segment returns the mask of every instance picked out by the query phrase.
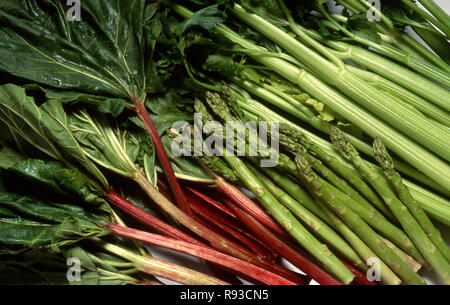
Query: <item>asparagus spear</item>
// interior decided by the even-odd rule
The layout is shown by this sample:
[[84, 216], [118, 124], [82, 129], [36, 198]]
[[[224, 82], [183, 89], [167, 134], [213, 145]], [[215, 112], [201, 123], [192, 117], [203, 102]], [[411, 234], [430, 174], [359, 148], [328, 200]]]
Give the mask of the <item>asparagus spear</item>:
[[[320, 177], [317, 179], [332, 192], [333, 192], [335, 197], [339, 197], [350, 209], [362, 218], [371, 226], [380, 233], [387, 238], [398, 245], [402, 249], [415, 258], [419, 262], [423, 264], [424, 260], [423, 258], [412, 242], [404, 232], [384, 218], [377, 210], [373, 209], [371, 210], [360, 204], [351, 197], [338, 189]], [[279, 166], [288, 172], [297, 176], [298, 178], [303, 179], [299, 172], [298, 172], [296, 164], [288, 157], [286, 155], [280, 154], [279, 159]]]
[[[347, 226], [324, 204], [318, 199], [315, 201], [320, 205], [334, 225], [337, 229], [352, 246], [362, 259], [366, 262], [370, 259], [374, 258], [378, 258], [376, 254]], [[401, 281], [393, 271], [380, 259], [380, 270], [381, 280], [385, 283], [391, 285], [397, 285], [401, 283]]]
[[370, 226], [355, 213], [344, 204], [341, 197], [338, 196], [320, 180], [317, 174], [313, 172], [309, 163], [301, 154], [297, 154], [296, 161], [300, 173], [305, 183], [307, 183], [313, 193], [333, 211], [355, 234], [359, 236], [374, 253], [380, 258], [407, 284], [426, 284], [426, 282], [419, 276], [387, 246], [385, 242], [374, 232]]
[[[354, 277], [353, 273], [330, 251], [328, 250], [327, 246], [319, 241], [291, 214], [291, 212], [278, 202], [276, 198], [270, 193], [253, 173], [249, 170], [241, 159], [232, 153], [222, 151], [221, 154], [225, 160], [244, 186], [254, 193], [264, 207], [282, 226], [289, 234], [293, 237], [327, 269], [339, 279], [342, 283], [347, 284], [351, 283]], [[217, 93], [206, 92], [206, 101], [213, 112], [223, 120], [227, 121], [236, 120], [227, 105]], [[208, 109], [200, 109], [207, 114]]]
[[284, 124], [279, 127], [281, 132], [294, 139], [309, 151], [311, 152], [330, 167], [347, 181], [363, 195], [377, 208], [385, 215], [391, 218], [393, 215], [376, 193], [372, 189], [362, 178], [358, 172], [353, 170], [349, 167], [343, 166], [341, 162], [335, 157], [328, 153], [319, 146], [315, 144], [303, 133], [285, 124]]
[[374, 142], [374, 147], [375, 157], [389, 182], [394, 188], [402, 203], [406, 206], [428, 236], [448, 262], [450, 262], [450, 251], [437, 228], [433, 224], [427, 215], [413, 198], [408, 189], [403, 183], [400, 174], [396, 172], [391, 158], [386, 148], [380, 139], [376, 138]]
[[404, 204], [400, 201], [392, 190], [388, 182], [376, 171], [367, 164], [360, 156], [353, 146], [347, 141], [338, 128], [332, 127], [330, 131], [332, 141], [344, 157], [353, 162], [354, 166], [358, 169], [367, 182], [369, 182], [382, 197], [386, 204], [391, 210], [398, 220], [403, 228], [426, 260], [441, 278], [445, 284], [450, 284], [450, 279], [449, 274], [450, 270], [450, 266], [445, 258], [439, 251]]
[[276, 198], [270, 193], [253, 173], [248, 169], [243, 161], [237, 156], [227, 154], [223, 157], [232, 168], [233, 168], [237, 175], [247, 188], [254, 193], [264, 207], [283, 227], [290, 234], [310, 253], [319, 261], [344, 284], [348, 284], [352, 282], [354, 275], [328, 248], [325, 244], [321, 244], [292, 214], [291, 212], [278, 202]]
[[[319, 206], [317, 206], [314, 200], [306, 190], [302, 188], [299, 184], [290, 179], [287, 173], [281, 172], [273, 168], [263, 167], [261, 169], [265, 174], [269, 176], [272, 181], [274, 182], [297, 201], [321, 219], [329, 224], [331, 222], [328, 220], [326, 215]], [[253, 161], [252, 158], [248, 158]]]
[[[295, 182], [286, 174], [281, 173], [275, 169], [269, 168], [261, 168], [262, 171], [275, 183], [298, 202], [304, 206], [316, 215], [323, 221], [330, 226], [338, 230], [335, 224], [328, 216], [319, 205], [316, 204], [316, 203], [309, 193], [305, 190], [296, 182]], [[404, 261], [416, 272], [423, 266], [412, 257], [400, 249], [394, 244], [385, 238], [381, 237], [389, 247], [391, 247], [396, 254]], [[251, 161], [255, 164], [254, 160]]]
[[[321, 161], [309, 154], [304, 146], [296, 142], [289, 137], [283, 134], [280, 134], [280, 144], [287, 150], [291, 152], [294, 156], [298, 153], [300, 153], [309, 161], [313, 168], [315, 170], [325, 179], [330, 183], [348, 195], [367, 208], [373, 211], [375, 208], [363, 197], [344, 180], [336, 175], [333, 171], [326, 167]], [[382, 206], [384, 215], [388, 215], [391, 219], [393, 217], [389, 210], [384, 205]]]
[[252, 171], [254, 175], [258, 177], [262, 183], [272, 194], [277, 200], [287, 208], [320, 238], [329, 245], [346, 257], [354, 266], [359, 267], [364, 265], [356, 252], [331, 228], [324, 222], [316, 216], [277, 186], [265, 175], [249, 164], [247, 164], [248, 168]]

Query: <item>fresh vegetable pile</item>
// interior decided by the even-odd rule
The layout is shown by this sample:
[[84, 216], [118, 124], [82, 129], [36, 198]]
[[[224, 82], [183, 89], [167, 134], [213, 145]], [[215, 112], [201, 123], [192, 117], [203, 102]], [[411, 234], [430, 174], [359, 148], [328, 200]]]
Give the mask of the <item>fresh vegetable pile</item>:
[[[447, 231], [450, 224], [450, 70], [450, 17], [432, 1], [381, 1], [378, 8], [363, 0], [336, 1], [343, 9], [339, 15], [324, 1], [243, 0], [239, 1], [147, 1], [143, 0], [81, 1], [79, 20], [68, 20], [67, 5], [59, 0], [22, 0], [0, 2], [0, 284], [162, 284], [161, 278], [185, 284], [234, 284], [307, 285], [313, 280], [322, 285], [426, 284], [421, 270], [432, 270], [442, 284], [450, 284], [450, 251], [439, 230]], [[161, 247], [206, 260], [212, 274], [207, 274], [151, 256], [149, 250]], [[408, 26], [430, 47], [423, 46], [405, 31]], [[286, 268], [283, 259], [298, 269]]]

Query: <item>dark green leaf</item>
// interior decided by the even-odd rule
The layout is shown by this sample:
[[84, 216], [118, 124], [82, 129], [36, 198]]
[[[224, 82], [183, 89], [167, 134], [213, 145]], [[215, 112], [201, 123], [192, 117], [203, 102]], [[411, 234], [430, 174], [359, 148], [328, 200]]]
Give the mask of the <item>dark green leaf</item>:
[[13, 85], [4, 85], [0, 87], [0, 119], [6, 124], [18, 135], [49, 156], [61, 161], [66, 162], [68, 157], [69, 161], [75, 160], [101, 182], [104, 187], [107, 188], [107, 183], [106, 179], [98, 169], [87, 157], [72, 133], [67, 116], [60, 101], [56, 100], [49, 101], [38, 107], [33, 98], [28, 96], [23, 88]]
[[51, 241], [59, 225], [36, 222], [20, 217], [15, 218], [0, 218], [0, 245], [17, 246], [21, 248], [25, 248], [38, 247], [50, 244]]
[[94, 1], [82, 1], [81, 21], [67, 22], [66, 9], [60, 0], [19, 0], [2, 2], [0, 8], [0, 70], [38, 83], [57, 88], [78, 90], [94, 94], [121, 97], [127, 97], [130, 93], [140, 98], [144, 89], [145, 78], [144, 73], [143, 30], [144, 0]]
[[70, 245], [86, 239], [91, 239], [95, 237], [103, 236], [109, 234], [108, 230], [104, 227], [100, 227], [98, 224], [75, 217], [68, 218], [58, 226], [53, 236], [52, 241], [52, 249], [55, 251], [59, 251], [60, 247]]
[[103, 100], [99, 103], [98, 108], [100, 112], [105, 113], [112, 114], [113, 117], [116, 117], [120, 115], [123, 111], [126, 105], [126, 101], [122, 99], [116, 98], [111, 98]]
[[425, 20], [420, 16], [416, 15], [410, 8], [400, 1], [382, 1], [381, 6], [383, 14], [384, 14], [393, 21], [395, 25], [401, 29], [403, 29], [407, 26], [411, 26], [418, 27], [440, 34], [440, 32], [438, 31]]
[[16, 255], [3, 256], [0, 262], [0, 284], [7, 285], [15, 284], [20, 285], [47, 285], [45, 284], [59, 285], [68, 283], [66, 275], [67, 269], [66, 262], [63, 256], [33, 249]]
[[381, 38], [378, 34], [376, 26], [376, 22], [369, 21], [365, 13], [357, 14], [352, 16], [348, 18], [347, 25], [348, 29], [354, 34], [359, 37], [372, 41], [376, 43], [381, 43]]
[[218, 9], [218, 5], [213, 5], [202, 9], [196, 12], [188, 19], [182, 24], [180, 29], [177, 33], [180, 35], [191, 29], [196, 27], [204, 29], [208, 31], [214, 28], [218, 24], [224, 22], [223, 13]]

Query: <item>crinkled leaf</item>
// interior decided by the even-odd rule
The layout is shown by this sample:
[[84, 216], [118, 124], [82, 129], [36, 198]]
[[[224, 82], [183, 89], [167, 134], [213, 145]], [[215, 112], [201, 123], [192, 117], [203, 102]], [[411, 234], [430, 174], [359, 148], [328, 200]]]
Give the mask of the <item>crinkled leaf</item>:
[[100, 223], [106, 223], [105, 221], [107, 214], [100, 214], [97, 210], [98, 215], [93, 213], [93, 209], [90, 211], [83, 207], [83, 203], [78, 205], [63, 203], [44, 202], [32, 197], [20, 194], [4, 192], [0, 192], [0, 206], [15, 213], [17, 219], [32, 219], [44, 223], [50, 224], [63, 222], [70, 217], [77, 217], [80, 219]]
[[57, 229], [58, 225], [54, 224], [41, 223], [20, 217], [14, 218], [0, 218], [0, 244], [8, 246], [15, 246], [21, 248], [27, 248], [38, 247], [50, 244], [51, 241]]
[[376, 26], [377, 26], [376, 22], [369, 21], [365, 13], [360, 13], [362, 14], [357, 14], [352, 16], [348, 18], [347, 25], [348, 29], [354, 34], [359, 37], [372, 41], [376, 43], [381, 43], [381, 38], [378, 33]]
[[38, 83], [57, 88], [79, 90], [93, 94], [121, 97], [128, 96], [128, 93], [141, 97], [145, 84], [143, 46], [143, 17], [146, 0], [90, 1], [83, 1], [81, 7], [81, 21], [69, 22], [66, 17], [67, 9], [60, 0], [20, 0], [16, 1], [3, 1], [0, 5], [0, 70]]
[[66, 262], [63, 256], [33, 249], [19, 254], [4, 256], [0, 262], [0, 284], [10, 285], [14, 284], [21, 285], [45, 285], [49, 284], [54, 285], [68, 284], [66, 273], [67, 269]]
[[232, 57], [219, 54], [212, 54], [207, 57], [203, 65], [203, 68], [208, 71], [225, 73], [227, 75], [231, 76], [240, 74], [242, 70], [242, 64], [235, 62]]
[[13, 132], [26, 140], [50, 156], [56, 158], [60, 155], [60, 152], [48, 137], [42, 124], [43, 119], [43, 115], [32, 97], [27, 96], [25, 90], [17, 85], [8, 84], [0, 86], [0, 118]]
[[223, 12], [219, 10], [219, 5], [213, 5], [202, 9], [193, 14], [193, 15], [182, 24], [178, 32], [179, 36], [180, 35], [191, 29], [196, 27], [204, 29], [208, 31], [214, 28], [216, 25], [225, 21], [223, 17]]
[[0, 168], [7, 169], [12, 167], [17, 163], [22, 161], [26, 161], [28, 159], [27, 156], [20, 154], [16, 151], [12, 149], [8, 146], [4, 146], [4, 147], [0, 149]]
[[116, 98], [111, 98], [103, 100], [99, 103], [98, 108], [100, 112], [110, 114], [114, 117], [116, 117], [122, 113], [126, 105], [126, 101], [124, 99]]
[[66, 156], [71, 160], [77, 161], [79, 165], [83, 166], [106, 187], [108, 185], [104, 176], [92, 162], [87, 157], [73, 135], [70, 128], [68, 118], [62, 106], [61, 102], [57, 100], [53, 100], [46, 102], [39, 107], [37, 105], [33, 98], [27, 95], [24, 89], [18, 86], [8, 84], [0, 87], [0, 120], [2, 120], [18, 135], [48, 155], [58, 160], [65, 161]]
[[52, 100], [45, 103], [40, 107], [46, 116], [41, 120], [46, 131], [47, 136], [55, 142], [63, 149], [65, 153], [82, 165], [91, 173], [107, 185], [106, 179], [100, 171], [88, 158], [75, 137], [72, 132], [69, 119], [60, 101]]
[[[76, 169], [69, 169], [60, 163], [51, 161], [46, 163], [42, 160], [32, 159], [27, 159], [29, 160], [18, 161], [7, 169], [20, 177], [24, 178], [33, 183], [37, 183], [51, 191], [63, 195], [69, 196], [78, 195], [77, 197], [86, 202], [100, 204], [104, 203], [100, 193], [89, 185], [84, 176]], [[0, 161], [1, 159], [1, 152], [0, 154]]]
[[86, 239], [91, 239], [95, 237], [103, 236], [109, 234], [108, 230], [104, 227], [102, 227], [95, 223], [88, 221], [82, 219], [77, 217], [69, 217], [57, 227], [52, 239], [52, 249], [57, 252], [60, 251], [60, 247], [70, 245]]

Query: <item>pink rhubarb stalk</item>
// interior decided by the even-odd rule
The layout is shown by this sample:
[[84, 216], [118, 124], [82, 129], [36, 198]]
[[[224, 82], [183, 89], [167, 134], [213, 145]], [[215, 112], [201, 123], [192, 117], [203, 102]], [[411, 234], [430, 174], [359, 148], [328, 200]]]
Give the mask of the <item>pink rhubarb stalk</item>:
[[340, 282], [296, 251], [270, 231], [265, 226], [243, 210], [228, 201], [224, 201], [227, 205], [244, 224], [268, 246], [272, 248], [272, 250], [280, 255], [304, 272], [320, 284], [325, 285], [341, 285]]
[[166, 151], [163, 144], [161, 139], [151, 118], [146, 109], [143, 102], [133, 96], [132, 99], [136, 107], [136, 111], [138, 116], [145, 126], [147, 130], [151, 136], [156, 154], [166, 177], [173, 193], [176, 201], [182, 210], [188, 215], [192, 215], [192, 212], [186, 199], [184, 195], [180, 185], [175, 175]]
[[216, 189], [241, 208], [246, 212], [263, 224], [268, 228], [277, 233], [285, 237], [289, 238], [289, 235], [283, 230], [279, 224], [275, 222], [271, 217], [254, 202], [239, 190], [238, 188], [224, 180], [223, 178], [217, 176], [217, 184]]
[[125, 237], [137, 240], [154, 245], [160, 246], [180, 252], [195, 256], [220, 265], [252, 278], [262, 283], [270, 285], [295, 285], [295, 283], [271, 272], [254, 265], [230, 256], [217, 251], [213, 250], [182, 241], [125, 227], [116, 225], [108, 225], [108, 227], [114, 234]]

